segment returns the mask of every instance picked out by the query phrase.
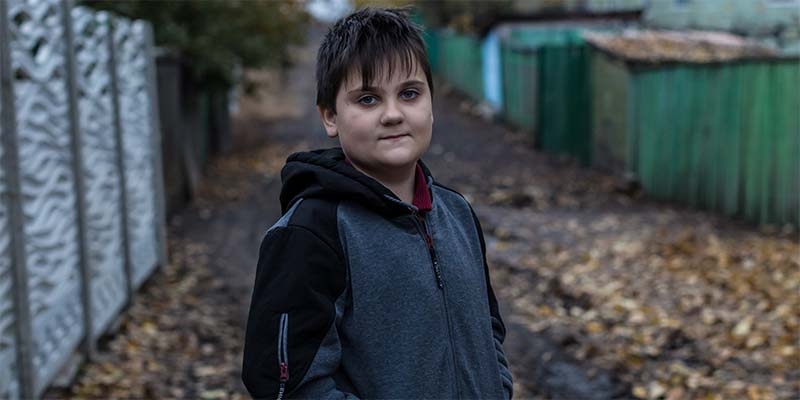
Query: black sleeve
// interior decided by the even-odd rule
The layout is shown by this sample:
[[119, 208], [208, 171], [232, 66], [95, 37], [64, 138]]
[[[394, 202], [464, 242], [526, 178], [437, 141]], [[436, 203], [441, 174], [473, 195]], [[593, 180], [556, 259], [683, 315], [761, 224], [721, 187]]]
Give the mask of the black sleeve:
[[[329, 241], [322, 240], [318, 235], [304, 227], [296, 226], [274, 228], [266, 235], [261, 244], [254, 289], [247, 324], [244, 350], [242, 380], [253, 398], [269, 398], [288, 397], [293, 393], [303, 393], [303, 397], [328, 398], [346, 398], [352, 396], [337, 390], [330, 375], [336, 371], [309, 371], [326, 335], [335, 334], [335, 301], [345, 289], [345, 268], [341, 255]], [[312, 393], [304, 389], [313, 388]]]
[[500, 372], [502, 383], [508, 399], [513, 398], [513, 380], [502, 345], [505, 339], [506, 329], [501, 317], [497, 300], [492, 287], [490, 280], [489, 270], [486, 255], [486, 246], [482, 228], [475, 212], [471, 209], [475, 225], [477, 229], [483, 256], [483, 260], [488, 297], [490, 308], [491, 322], [493, 331], [495, 350], [497, 355], [498, 367]]

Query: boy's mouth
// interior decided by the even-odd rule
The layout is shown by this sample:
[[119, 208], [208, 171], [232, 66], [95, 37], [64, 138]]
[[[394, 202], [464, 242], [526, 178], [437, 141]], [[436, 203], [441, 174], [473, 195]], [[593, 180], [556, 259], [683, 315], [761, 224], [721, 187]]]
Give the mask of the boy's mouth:
[[409, 134], [405, 133], [402, 134], [392, 135], [380, 137], [379, 140], [389, 140], [396, 139], [407, 136], [411, 136]]

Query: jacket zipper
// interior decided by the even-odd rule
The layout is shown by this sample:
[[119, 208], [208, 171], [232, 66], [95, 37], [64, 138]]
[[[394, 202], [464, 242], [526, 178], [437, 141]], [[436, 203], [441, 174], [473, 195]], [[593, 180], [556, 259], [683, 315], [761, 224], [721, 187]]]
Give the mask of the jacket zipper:
[[282, 313], [280, 317], [278, 344], [278, 359], [280, 374], [280, 386], [277, 398], [277, 400], [282, 400], [284, 396], [285, 388], [287, 382], [289, 378], [287, 345], [288, 327], [288, 313]]
[[421, 215], [414, 211], [413, 214], [419, 224], [418, 227], [426, 242], [431, 260], [433, 266], [434, 272], [439, 289], [443, 290], [444, 288], [443, 280], [441, 271], [433, 242], [424, 219]]
[[[452, 340], [452, 336], [450, 316], [448, 307], [442, 275], [434, 245], [426, 223], [424, 217], [412, 208], [412, 213], [418, 223], [417, 226], [424, 238], [427, 244], [438, 286], [442, 294], [442, 298], [446, 319], [448, 339], [450, 345], [450, 349], [454, 371], [457, 367], [456, 358], [454, 352], [454, 345]], [[459, 381], [455, 381], [457, 397], [461, 397]]]

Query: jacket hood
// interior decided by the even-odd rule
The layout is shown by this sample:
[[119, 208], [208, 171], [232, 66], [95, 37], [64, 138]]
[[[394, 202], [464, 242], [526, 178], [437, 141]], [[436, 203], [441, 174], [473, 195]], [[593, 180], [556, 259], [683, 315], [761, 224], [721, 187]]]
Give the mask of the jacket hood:
[[[314, 198], [345, 199], [358, 202], [371, 209], [388, 216], [406, 214], [410, 212], [412, 206], [401, 201], [396, 195], [383, 185], [374, 179], [360, 172], [346, 162], [346, 158], [341, 148], [334, 148], [295, 153], [289, 156], [281, 172], [282, 186], [280, 197], [281, 207], [284, 214], [299, 198]], [[419, 163], [429, 183], [433, 181], [430, 172], [420, 159]]]

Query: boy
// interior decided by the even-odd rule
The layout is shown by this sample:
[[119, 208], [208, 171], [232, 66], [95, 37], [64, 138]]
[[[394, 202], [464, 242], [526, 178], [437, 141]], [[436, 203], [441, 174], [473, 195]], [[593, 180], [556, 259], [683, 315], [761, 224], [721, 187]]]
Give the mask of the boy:
[[252, 397], [333, 398], [511, 398], [512, 382], [502, 347], [505, 331], [489, 280], [481, 226], [464, 197], [434, 182], [420, 158], [430, 144], [432, 128], [432, 78], [421, 32], [400, 9], [362, 9], [342, 19], [331, 28], [320, 47], [317, 62], [317, 106], [328, 137], [338, 138], [341, 148], [291, 154], [282, 172], [282, 218], [268, 231], [262, 243], [247, 328], [242, 378]]

